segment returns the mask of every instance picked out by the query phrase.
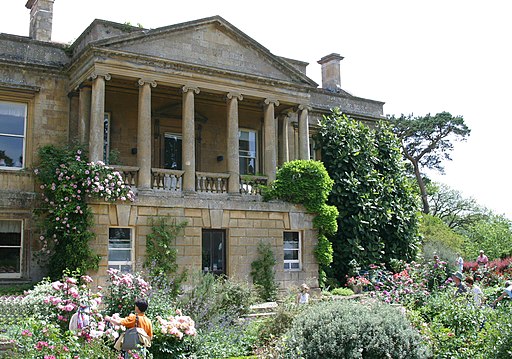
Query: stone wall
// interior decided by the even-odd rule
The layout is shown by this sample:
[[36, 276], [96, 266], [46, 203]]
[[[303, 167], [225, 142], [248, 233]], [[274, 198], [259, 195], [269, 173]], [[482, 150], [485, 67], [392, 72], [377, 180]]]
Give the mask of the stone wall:
[[[260, 241], [270, 244], [277, 260], [276, 271], [276, 279], [282, 289], [306, 281], [313, 286], [317, 285], [318, 265], [314, 256], [314, 249], [317, 243], [317, 233], [312, 228], [313, 215], [306, 213], [302, 207], [280, 202], [252, 202], [240, 200], [229, 200], [227, 196], [197, 197], [170, 196], [166, 197], [161, 196], [143, 195], [134, 204], [116, 204], [94, 203], [92, 207], [95, 221], [94, 231], [97, 237], [91, 247], [102, 257], [99, 272], [93, 273], [99, 284], [105, 284], [107, 278], [106, 273], [108, 262], [108, 228], [112, 226], [131, 227], [135, 232], [134, 248], [137, 267], [142, 264], [145, 256], [146, 236], [151, 232], [150, 219], [160, 216], [166, 216], [179, 222], [185, 221], [188, 223], [184, 230], [184, 234], [175, 240], [178, 253], [177, 262], [180, 268], [192, 271], [201, 271], [201, 258], [202, 229], [222, 229], [226, 230], [227, 256], [227, 276], [251, 282], [250, 276], [251, 264], [257, 257], [257, 247]], [[303, 267], [301, 271], [283, 271], [283, 231], [300, 231], [302, 238], [302, 259]]]

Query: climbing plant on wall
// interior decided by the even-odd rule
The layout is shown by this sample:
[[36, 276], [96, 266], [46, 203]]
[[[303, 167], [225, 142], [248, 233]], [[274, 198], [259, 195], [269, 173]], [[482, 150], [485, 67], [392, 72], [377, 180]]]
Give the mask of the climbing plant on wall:
[[50, 145], [41, 148], [38, 152], [40, 159], [39, 167], [34, 171], [40, 184], [42, 200], [36, 211], [42, 228], [41, 243], [39, 258], [48, 260], [49, 276], [55, 279], [60, 278], [64, 270], [80, 270], [83, 274], [86, 270], [97, 268], [99, 257], [90, 247], [89, 242], [94, 238], [94, 234], [91, 230], [93, 223], [93, 216], [87, 201], [91, 199], [101, 199], [109, 202], [120, 201], [134, 201], [134, 195], [129, 187], [125, 186], [120, 173], [100, 162], [88, 162], [86, 154], [81, 148], [61, 147]]
[[331, 243], [327, 238], [328, 235], [333, 235], [338, 230], [336, 219], [338, 215], [338, 211], [336, 207], [326, 204], [330, 192], [334, 183], [325, 168], [322, 162], [310, 160], [296, 160], [285, 163], [277, 172], [275, 181], [264, 192], [264, 199], [267, 200], [274, 198], [279, 199], [293, 203], [304, 205], [307, 211], [316, 215], [313, 221], [314, 227], [318, 229], [318, 244], [315, 251], [315, 255], [320, 265], [319, 281], [322, 286], [325, 275], [324, 269], [329, 266], [333, 259], [332, 255], [333, 251]]

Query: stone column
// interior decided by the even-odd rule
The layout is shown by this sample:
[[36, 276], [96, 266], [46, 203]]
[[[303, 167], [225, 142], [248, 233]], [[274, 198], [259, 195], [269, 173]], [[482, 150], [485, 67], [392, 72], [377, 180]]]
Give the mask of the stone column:
[[269, 183], [276, 179], [277, 156], [276, 145], [276, 131], [275, 114], [274, 112], [275, 106], [279, 106], [279, 101], [268, 98], [264, 100], [264, 173], [267, 175]]
[[139, 79], [138, 82], [139, 88], [138, 111], [137, 147], [137, 166], [139, 167], [138, 178], [138, 188], [142, 190], [147, 190], [151, 188], [151, 146], [152, 142], [151, 137], [151, 87], [156, 87], [156, 82], [143, 79]]
[[195, 112], [194, 93], [199, 95], [200, 89], [193, 87], [183, 86], [182, 90], [183, 94], [182, 111], [182, 161], [184, 173], [183, 176], [183, 191], [191, 192], [195, 192], [195, 173], [196, 171], [195, 164]]
[[309, 131], [308, 110], [308, 106], [302, 104], [298, 106], [299, 114], [298, 128], [299, 136], [299, 159], [306, 160], [310, 160], [309, 149]]
[[230, 176], [228, 183], [228, 193], [233, 194], [239, 194], [240, 192], [239, 145], [238, 111], [238, 101], [242, 101], [243, 97], [240, 93], [231, 92], [227, 94], [227, 169]]
[[93, 73], [91, 76], [92, 82], [91, 105], [89, 140], [89, 157], [90, 161], [103, 161], [104, 128], [105, 97], [105, 81], [111, 79], [110, 74], [101, 74]]
[[280, 115], [281, 119], [281, 130], [280, 128], [281, 135], [281, 139], [279, 153], [279, 161], [280, 165], [284, 164], [290, 160], [289, 149], [289, 139], [290, 117], [290, 112], [288, 111]]
[[78, 140], [80, 144], [86, 144], [89, 138], [89, 131], [91, 112], [91, 86], [81, 86], [79, 90], [79, 104], [78, 127]]

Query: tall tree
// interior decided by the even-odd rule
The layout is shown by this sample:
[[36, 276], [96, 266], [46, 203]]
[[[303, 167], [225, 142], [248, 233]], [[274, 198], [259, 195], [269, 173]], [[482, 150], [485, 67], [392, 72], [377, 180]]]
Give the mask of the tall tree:
[[469, 226], [480, 220], [489, 217], [489, 211], [485, 208], [479, 205], [474, 198], [468, 198], [463, 196], [460, 191], [451, 188], [445, 184], [433, 182], [427, 185], [428, 198], [430, 210], [430, 214], [439, 218], [451, 229], [461, 229]]
[[387, 124], [381, 123], [374, 129], [347, 117], [335, 108], [331, 115], [321, 121], [317, 138], [322, 154], [322, 160], [334, 183], [328, 202], [337, 207], [339, 212], [338, 223], [338, 231], [331, 239], [334, 252], [330, 275], [342, 280], [340, 275], [349, 273], [353, 266], [366, 266], [373, 263], [388, 263], [393, 259], [409, 260], [414, 258], [417, 252], [418, 238], [418, 221], [415, 195], [405, 172], [403, 159], [400, 150], [400, 143]]
[[442, 112], [433, 116], [429, 114], [425, 116], [402, 115], [398, 118], [394, 116], [388, 117], [391, 123], [394, 131], [401, 141], [401, 145], [404, 157], [412, 164], [414, 174], [419, 186], [423, 207], [423, 212], [428, 214], [430, 210], [428, 200], [426, 186], [422, 174], [422, 168], [434, 169], [443, 173], [444, 169], [442, 165], [442, 160], [451, 160], [450, 153], [453, 149], [453, 141], [464, 140], [470, 135], [470, 130], [465, 124], [462, 116], [453, 116], [447, 112]]

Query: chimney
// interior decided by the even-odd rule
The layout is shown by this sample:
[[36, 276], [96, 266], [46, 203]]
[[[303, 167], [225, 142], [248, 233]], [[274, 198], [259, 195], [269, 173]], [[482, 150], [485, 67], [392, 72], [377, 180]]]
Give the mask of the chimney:
[[340, 61], [344, 58], [336, 53], [332, 53], [322, 58], [317, 63], [321, 65], [322, 77], [322, 88], [332, 92], [338, 92], [341, 87], [340, 76]]
[[54, 0], [28, 0], [26, 4], [26, 8], [30, 9], [30, 20], [29, 37], [36, 40], [50, 42], [51, 40], [52, 25], [53, 11], [53, 6]]

